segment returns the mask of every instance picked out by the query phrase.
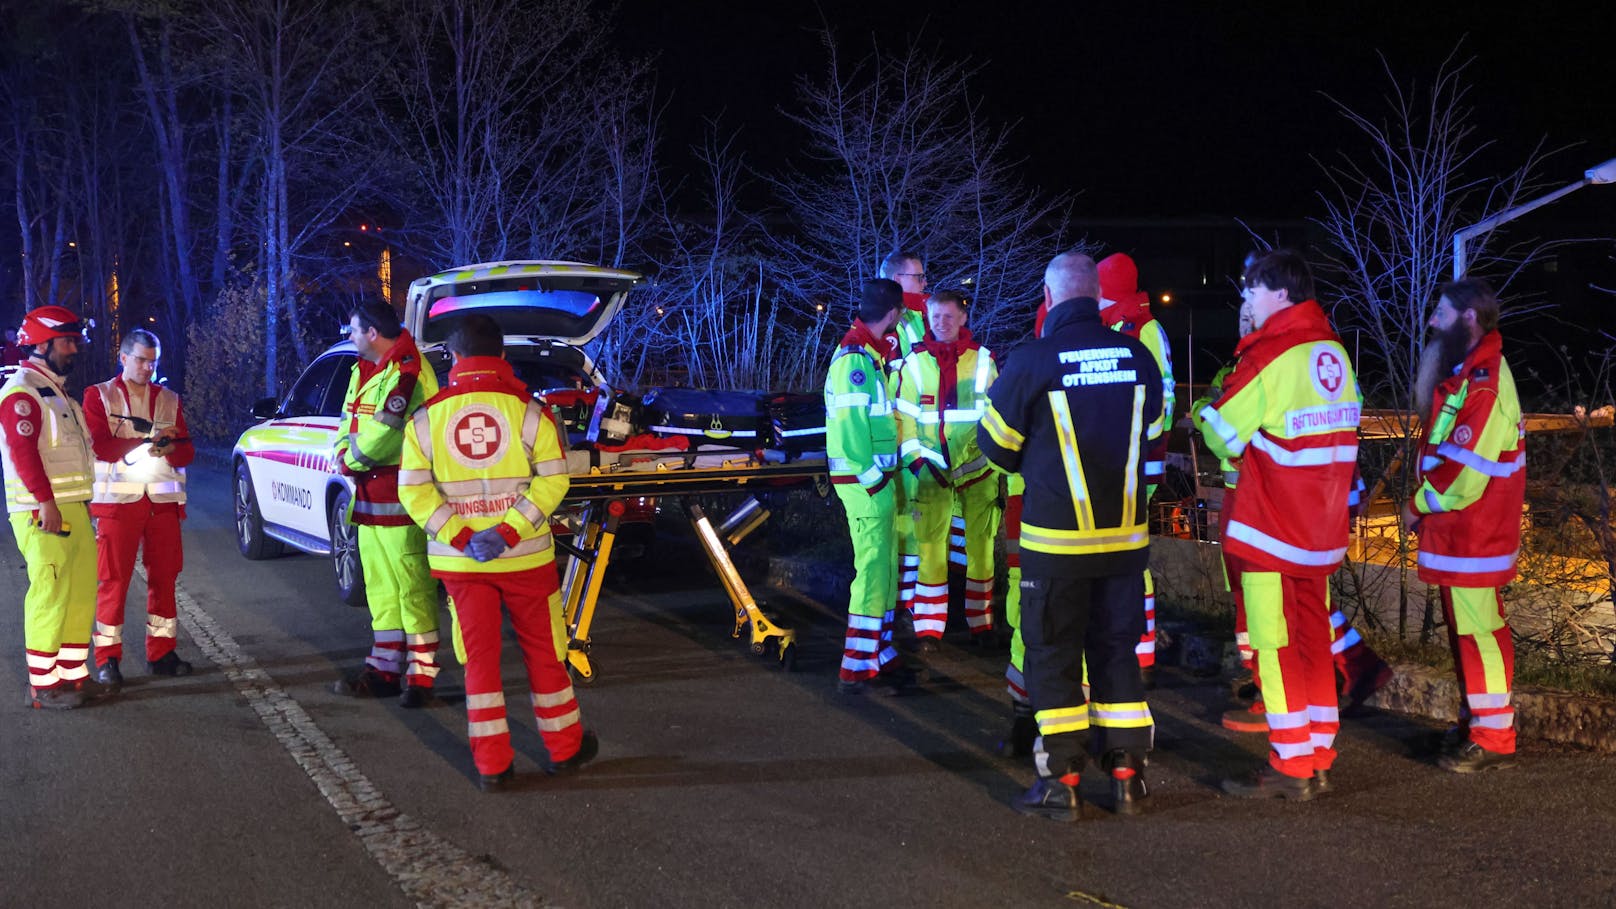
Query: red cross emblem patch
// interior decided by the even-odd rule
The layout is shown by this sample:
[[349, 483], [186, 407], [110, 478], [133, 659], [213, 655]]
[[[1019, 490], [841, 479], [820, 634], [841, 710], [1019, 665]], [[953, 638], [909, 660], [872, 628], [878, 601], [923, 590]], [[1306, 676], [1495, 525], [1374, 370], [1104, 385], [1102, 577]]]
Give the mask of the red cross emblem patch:
[[1347, 377], [1347, 365], [1341, 354], [1330, 345], [1320, 344], [1313, 349], [1313, 381], [1317, 391], [1328, 400], [1335, 401], [1341, 397]]
[[497, 462], [508, 448], [510, 433], [503, 415], [489, 405], [471, 405], [456, 413], [449, 422], [448, 440], [450, 452], [460, 464], [471, 468], [482, 468]]

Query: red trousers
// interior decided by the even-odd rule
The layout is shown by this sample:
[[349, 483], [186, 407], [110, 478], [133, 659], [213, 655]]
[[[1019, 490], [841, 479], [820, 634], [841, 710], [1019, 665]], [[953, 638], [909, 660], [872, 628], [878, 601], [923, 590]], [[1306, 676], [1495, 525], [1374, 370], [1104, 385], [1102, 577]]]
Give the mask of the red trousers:
[[122, 504], [97, 504], [92, 507], [96, 525], [98, 580], [94, 634], [95, 664], [122, 657], [122, 635], [126, 602], [138, 550], [147, 571], [146, 659], [155, 662], [175, 649], [177, 628], [175, 590], [177, 578], [184, 565], [181, 532], [183, 506], [179, 503], [154, 503], [144, 496], [137, 502]]
[[1275, 769], [1291, 777], [1310, 778], [1315, 770], [1329, 770], [1335, 759], [1334, 739], [1340, 727], [1328, 600], [1328, 578], [1301, 578], [1270, 572], [1247, 572], [1240, 575], [1250, 646], [1254, 653], [1269, 726], [1270, 762]]
[[1512, 630], [1505, 619], [1500, 589], [1496, 588], [1460, 588], [1444, 586], [1440, 590], [1450, 645], [1464, 702], [1460, 711], [1461, 724], [1466, 727], [1469, 740], [1488, 751], [1509, 754], [1516, 750], [1512, 692], [1514, 661]]
[[534, 569], [504, 573], [443, 575], [444, 583], [453, 602], [466, 654], [464, 670], [470, 744], [476, 769], [485, 776], [502, 773], [515, 757], [510, 742], [500, 664], [501, 650], [502, 602], [511, 619], [526, 669], [532, 704], [543, 741], [552, 761], [566, 760], [576, 754], [581, 746], [583, 729], [568, 672], [556, 653], [549, 597], [559, 587], [555, 566], [551, 563]]

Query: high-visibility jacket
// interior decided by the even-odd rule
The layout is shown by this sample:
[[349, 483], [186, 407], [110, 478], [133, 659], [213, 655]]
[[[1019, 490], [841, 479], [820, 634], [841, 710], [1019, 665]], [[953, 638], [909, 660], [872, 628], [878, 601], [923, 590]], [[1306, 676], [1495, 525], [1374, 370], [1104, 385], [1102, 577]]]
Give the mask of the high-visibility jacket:
[[155, 429], [172, 429], [182, 439], [188, 435], [178, 395], [168, 388], [152, 383], [147, 386], [149, 413], [135, 413], [126, 386], [120, 377], [93, 386], [86, 392], [84, 410], [96, 457], [92, 505], [126, 504], [139, 501], [143, 496], [156, 503], [184, 503], [186, 499], [186, 466], [194, 455], [194, 447], [188, 440], [172, 443], [168, 456], [151, 457], [144, 433], [136, 430], [133, 418], [149, 419]]
[[1419, 472], [1420, 484], [1410, 504], [1422, 516], [1418, 530], [1418, 577], [1429, 583], [1460, 587], [1500, 587], [1515, 578], [1526, 482], [1525, 432], [1513, 377], [1501, 351], [1501, 335], [1494, 331], [1487, 333], [1454, 372], [1435, 388], [1423, 435], [1423, 455]]
[[1152, 487], [1160, 483], [1164, 474], [1166, 453], [1173, 420], [1176, 394], [1176, 385], [1172, 366], [1170, 346], [1164, 329], [1151, 313], [1148, 305], [1134, 306], [1123, 301], [1102, 307], [1100, 314], [1102, 321], [1110, 328], [1140, 340], [1152, 353], [1162, 377], [1162, 394], [1161, 432], [1148, 457], [1146, 467], [1148, 482]]
[[[553, 562], [550, 518], [567, 491], [570, 481], [557, 423], [529, 393], [504, 359], [492, 357], [463, 357], [450, 372], [449, 384], [416, 411], [405, 437], [398, 483], [399, 497], [411, 518], [426, 531], [428, 563], [434, 576], [447, 577], [523, 571]], [[464, 550], [473, 533], [495, 527], [510, 546], [496, 559], [479, 564]]]
[[928, 335], [926, 303], [931, 295], [904, 292], [903, 297], [904, 306], [893, 326], [885, 337], [889, 340], [889, 368], [896, 370], [902, 361], [924, 342]]
[[1004, 472], [1019, 472], [1025, 481], [1020, 542], [1023, 571], [1030, 576], [1099, 576], [1141, 571], [1147, 566], [1149, 538], [1145, 496], [1144, 454], [1160, 431], [1162, 381], [1150, 350], [1138, 340], [1109, 330], [1100, 322], [1097, 300], [1075, 297], [1050, 310], [1041, 337], [1019, 348], [989, 392], [990, 404], [977, 432], [984, 456]]
[[988, 398], [987, 393], [999, 372], [990, 351], [970, 339], [965, 331], [953, 345], [933, 339], [922, 343], [904, 360], [898, 371], [898, 392], [893, 404], [897, 410], [900, 464], [913, 472], [921, 464], [930, 464], [952, 486], [959, 487], [987, 474], [991, 470], [976, 441], [976, 427], [983, 417]]
[[0, 388], [0, 418], [4, 423], [3, 443], [0, 447], [0, 466], [4, 469], [7, 513], [34, 511], [43, 501], [86, 502], [92, 497], [94, 459], [89, 435], [81, 408], [66, 392], [62, 379], [32, 359], [23, 363]]
[[1225, 382], [1222, 397], [1200, 409], [1206, 444], [1219, 459], [1240, 458], [1239, 493], [1230, 512], [1224, 546], [1255, 571], [1278, 572], [1300, 577], [1327, 577], [1345, 557], [1349, 533], [1348, 500], [1354, 482], [1361, 403], [1350, 361], [1321, 307], [1310, 299], [1279, 311], [1237, 345], [1238, 364]]
[[335, 457], [345, 473], [354, 476], [355, 490], [351, 519], [355, 525], [408, 526], [412, 523], [399, 500], [397, 475], [404, 443], [405, 426], [411, 414], [439, 391], [436, 376], [430, 368], [423, 368], [422, 356], [408, 330], [403, 331], [385, 356], [375, 364], [361, 358], [353, 369], [345, 397], [346, 432], [335, 441]]
[[828, 470], [833, 483], [857, 483], [873, 493], [889, 481], [897, 466], [896, 426], [893, 406], [888, 391], [884, 341], [872, 333], [862, 321], [856, 319], [835, 353], [825, 379], [826, 427]]

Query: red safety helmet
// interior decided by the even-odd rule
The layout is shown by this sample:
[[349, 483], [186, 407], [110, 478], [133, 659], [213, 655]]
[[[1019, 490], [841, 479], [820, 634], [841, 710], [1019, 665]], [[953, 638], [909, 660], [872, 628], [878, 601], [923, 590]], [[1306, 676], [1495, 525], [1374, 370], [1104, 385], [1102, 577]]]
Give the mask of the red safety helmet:
[[72, 311], [62, 306], [46, 305], [35, 309], [26, 314], [18, 333], [18, 344], [25, 346], [36, 346], [58, 337], [84, 337], [88, 326]]

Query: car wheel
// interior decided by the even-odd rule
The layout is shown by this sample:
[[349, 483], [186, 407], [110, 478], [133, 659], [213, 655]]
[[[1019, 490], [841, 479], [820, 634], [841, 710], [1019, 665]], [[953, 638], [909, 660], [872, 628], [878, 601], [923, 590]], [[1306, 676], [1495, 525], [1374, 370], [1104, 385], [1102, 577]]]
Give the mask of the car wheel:
[[360, 559], [357, 527], [347, 519], [351, 496], [350, 492], [344, 489], [335, 497], [328, 519], [329, 534], [339, 597], [349, 606], [362, 607], [367, 605], [362, 565]]
[[284, 555], [284, 544], [267, 536], [264, 530], [262, 517], [258, 507], [249, 468], [244, 461], [237, 463], [234, 473], [234, 502], [236, 533], [239, 551], [248, 560], [262, 560]]

